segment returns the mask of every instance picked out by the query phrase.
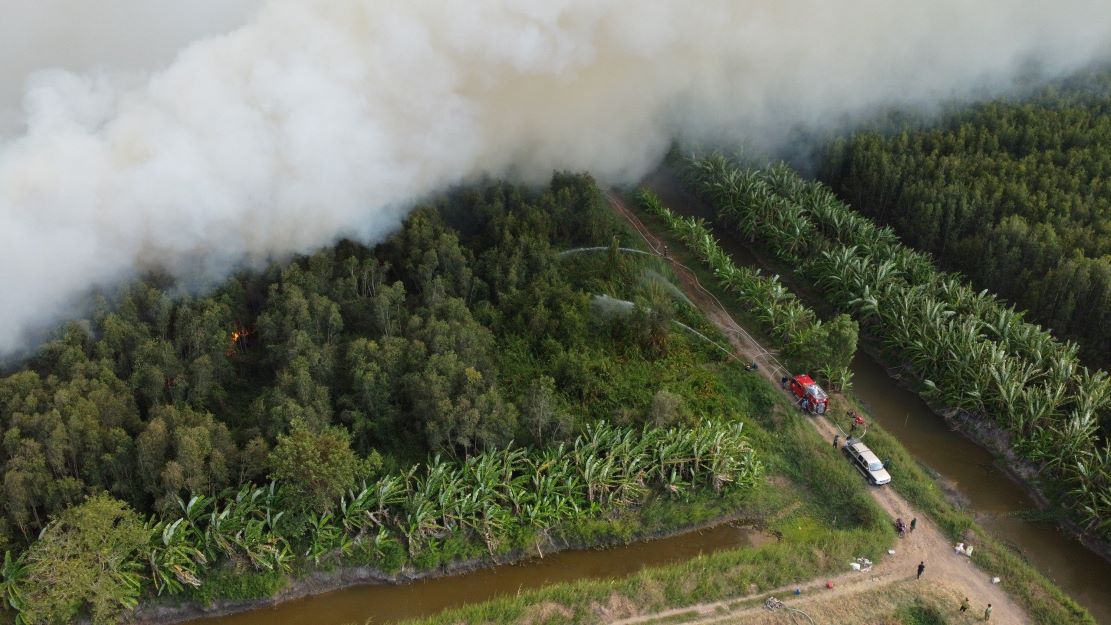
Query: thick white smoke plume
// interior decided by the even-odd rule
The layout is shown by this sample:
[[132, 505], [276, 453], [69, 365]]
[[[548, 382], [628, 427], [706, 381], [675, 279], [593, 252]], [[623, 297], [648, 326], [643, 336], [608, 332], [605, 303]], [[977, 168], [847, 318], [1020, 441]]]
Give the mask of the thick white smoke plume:
[[62, 68], [80, 72], [109, 71], [119, 79], [141, 82], [144, 74], [169, 64], [179, 48], [199, 38], [232, 30], [246, 22], [250, 12], [263, 5], [263, 0], [189, 0], [185, 2], [155, 2], [145, 0], [0, 0], [0, 135], [10, 135], [19, 128], [18, 104], [28, 75], [43, 68]]
[[[24, 133], [0, 146], [0, 353], [17, 348], [29, 327], [52, 317], [91, 286], [110, 284], [154, 263], [180, 275], [217, 275], [245, 261], [311, 249], [344, 235], [375, 242], [395, 227], [414, 198], [481, 174], [541, 180], [555, 168], [588, 170], [605, 181], [631, 180], [655, 163], [672, 137], [771, 140], [786, 130], [892, 102], [919, 103], [970, 93], [988, 84], [1003, 88], [1021, 65], [1035, 59], [1051, 71], [1064, 71], [1109, 53], [1111, 2], [1072, 0], [1040, 3], [1023, 0], [751, 0], [516, 0], [438, 0], [275, 0], [263, 6], [249, 24], [233, 32], [190, 44], [164, 69], [129, 87], [100, 76], [55, 72], [33, 79], [24, 97]], [[95, 28], [95, 16], [75, 26]], [[102, 9], [122, 0], [99, 0]]]

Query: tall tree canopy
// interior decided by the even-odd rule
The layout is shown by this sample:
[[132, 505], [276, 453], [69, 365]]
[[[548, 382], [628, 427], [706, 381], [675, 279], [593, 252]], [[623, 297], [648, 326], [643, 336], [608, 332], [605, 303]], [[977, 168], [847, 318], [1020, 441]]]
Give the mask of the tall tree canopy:
[[1099, 367], [1111, 366], [1111, 87], [1111, 72], [1104, 72], [1040, 92], [1032, 99], [998, 101], [952, 112], [937, 122], [897, 130], [861, 132], [838, 142], [828, 151], [822, 167], [823, 177], [847, 202], [881, 223], [891, 225], [907, 244], [932, 253], [942, 267], [966, 274], [978, 288], [987, 288], [1029, 311], [1030, 319], [1051, 328], [1057, 336], [1078, 341], [1086, 361]]
[[33, 625], [49, 625], [68, 622], [81, 613], [87, 614], [95, 625], [106, 625], [117, 622], [122, 611], [135, 605], [139, 595], [140, 586], [137, 563], [130, 559], [131, 555], [147, 542], [149, 532], [138, 515], [123, 502], [104, 495], [94, 495], [81, 504], [64, 511], [46, 527], [39, 538], [27, 553], [27, 570], [21, 615], [26, 622]]

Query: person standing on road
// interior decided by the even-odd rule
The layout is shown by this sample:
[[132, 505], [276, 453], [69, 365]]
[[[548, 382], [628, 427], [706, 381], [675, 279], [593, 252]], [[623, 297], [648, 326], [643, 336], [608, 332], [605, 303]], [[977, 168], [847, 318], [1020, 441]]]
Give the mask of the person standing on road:
[[989, 603], [985, 609], [983, 619], [985, 621], [989, 620], [992, 612], [992, 605], [990, 604]]
[[921, 561], [917, 567], [917, 578], [915, 579], [920, 579], [920, 578], [924, 571], [926, 567], [925, 566], [924, 561]]
[[959, 611], [962, 613], [967, 611], [970, 607], [970, 601], [968, 597], [967, 597], [961, 602]]
[[912, 532], [915, 530], [916, 526], [917, 519], [912, 517], [912, 521], [910, 523], [910, 531]]
[[833, 439], [833, 447], [836, 448], [838, 447], [838, 443], [840, 438], [840, 434], [835, 434], [835, 435]]

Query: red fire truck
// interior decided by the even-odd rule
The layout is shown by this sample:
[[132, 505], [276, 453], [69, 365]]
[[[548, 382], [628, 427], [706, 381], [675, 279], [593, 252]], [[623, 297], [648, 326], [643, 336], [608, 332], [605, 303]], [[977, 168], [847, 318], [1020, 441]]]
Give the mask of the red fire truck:
[[789, 378], [782, 378], [782, 385], [795, 397], [798, 404], [804, 411], [814, 414], [825, 414], [828, 407], [828, 395], [810, 376], [802, 374]]

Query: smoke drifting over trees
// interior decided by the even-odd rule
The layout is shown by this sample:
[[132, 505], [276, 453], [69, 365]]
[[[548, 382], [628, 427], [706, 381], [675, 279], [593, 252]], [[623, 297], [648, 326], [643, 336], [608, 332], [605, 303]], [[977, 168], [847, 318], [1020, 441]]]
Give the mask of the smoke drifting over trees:
[[[109, 285], [144, 268], [157, 266], [198, 285], [237, 266], [319, 246], [344, 235], [374, 242], [395, 228], [414, 200], [446, 186], [486, 174], [534, 181], [558, 168], [587, 169], [605, 181], [631, 180], [653, 165], [673, 138], [774, 143], [796, 126], [814, 126], [891, 102], [918, 105], [1005, 89], [1017, 72], [1035, 62], [1048, 76], [1109, 56], [1111, 4], [1076, 0], [1038, 4], [1015, 0], [890, 2], [853, 0], [832, 3], [809, 0], [722, 1], [539, 0], [451, 3], [416, 0], [273, 0], [237, 31], [190, 43], [168, 66], [143, 80], [60, 72], [43, 73], [27, 83], [21, 133], [0, 146], [0, 354], [18, 348], [29, 330], [63, 312], [93, 285]], [[135, 3], [113, 0], [97, 6], [127, 8]], [[61, 11], [57, 20], [77, 19]]]

